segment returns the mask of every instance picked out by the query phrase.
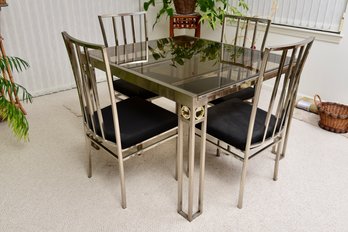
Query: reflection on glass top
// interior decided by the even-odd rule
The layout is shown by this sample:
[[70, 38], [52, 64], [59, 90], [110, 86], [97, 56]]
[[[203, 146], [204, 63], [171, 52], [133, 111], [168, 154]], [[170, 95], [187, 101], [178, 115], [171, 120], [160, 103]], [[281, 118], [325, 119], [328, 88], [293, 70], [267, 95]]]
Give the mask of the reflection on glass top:
[[243, 48], [207, 40], [184, 36], [161, 39], [152, 41], [116, 47], [108, 48], [111, 65], [116, 64], [120, 66], [136, 72], [143, 78], [147, 78], [158, 83], [164, 83], [177, 91], [186, 92], [197, 95], [202, 95], [216, 90], [225, 87], [244, 82], [257, 76], [261, 63], [261, 53], [260, 51]]

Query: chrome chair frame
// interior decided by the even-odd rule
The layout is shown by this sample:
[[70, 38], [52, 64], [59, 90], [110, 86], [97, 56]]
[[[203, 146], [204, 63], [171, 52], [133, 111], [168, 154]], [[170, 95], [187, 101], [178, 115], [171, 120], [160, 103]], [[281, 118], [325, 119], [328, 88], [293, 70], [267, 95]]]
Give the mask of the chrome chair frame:
[[[147, 25], [146, 12], [141, 12], [127, 13], [113, 14], [109, 14], [99, 15], [98, 17], [103, 37], [104, 43], [106, 47], [123, 45], [131, 43], [141, 42], [148, 41]], [[104, 20], [111, 20], [113, 28], [114, 44], [110, 46], [108, 39], [104, 24]], [[139, 26], [140, 32], [138, 38], [135, 30], [135, 25], [134, 18], [138, 16], [140, 21]], [[132, 33], [130, 34], [127, 33], [126, 24], [126, 19], [130, 20], [131, 29], [130, 27]], [[121, 19], [121, 29], [122, 33], [118, 31], [117, 24], [117, 19]], [[120, 36], [124, 37], [123, 38], [123, 43], [120, 43]], [[142, 23], [145, 25], [142, 29], [141, 25]], [[130, 38], [127, 38], [127, 35], [130, 35]], [[141, 23], [141, 19], [143, 22]]]
[[[235, 46], [237, 46], [245, 48], [256, 49], [257, 37], [262, 36], [261, 49], [257, 49], [263, 51], [264, 51], [266, 41], [271, 22], [271, 20], [263, 18], [240, 16], [226, 14], [224, 17], [222, 27], [221, 38], [220, 43], [231, 43], [228, 41], [226, 41], [227, 31], [227, 27], [235, 28], [234, 33], [234, 39], [230, 42]], [[222, 98], [211, 102], [211, 104], [218, 104], [228, 99], [234, 98], [238, 98], [243, 100], [247, 100], [252, 99], [255, 91], [252, 86], [246, 86], [238, 92], [233, 93]]]
[[[142, 11], [142, 12], [125, 13], [113, 14], [107, 14], [99, 15], [98, 18], [103, 38], [104, 44], [107, 47], [115, 46], [115, 50], [114, 52], [117, 59], [122, 55], [122, 49], [126, 49], [126, 46], [121, 46], [124, 45], [140, 43], [146, 45], [145, 56], [135, 60], [132, 62], [146, 62], [148, 58], [148, 45], [148, 36], [147, 23], [146, 12]], [[134, 89], [143, 94], [138, 94], [138, 96], [142, 98], [151, 100], [157, 97], [155, 94], [150, 94], [150, 92], [145, 90], [140, 87], [128, 83], [124, 80], [118, 80], [120, 79], [114, 81], [114, 84], [119, 85], [126, 85], [125, 89], [120, 90], [115, 92], [117, 99], [124, 99], [121, 97], [128, 97], [131, 93], [130, 89]], [[106, 31], [106, 25], [104, 25], [108, 23], [112, 24], [110, 31]], [[123, 60], [127, 60], [128, 58], [126, 55]], [[133, 56], [130, 60], [135, 58]]]
[[[109, 63], [109, 59], [106, 47], [102, 45], [92, 44], [73, 38], [66, 32], [62, 32], [63, 37], [69, 57], [75, 80], [81, 109], [86, 141], [86, 146], [88, 150], [88, 177], [92, 177], [92, 167], [91, 156], [92, 148], [97, 150], [102, 149], [117, 159], [119, 168], [121, 191], [121, 201], [122, 208], [126, 208], [126, 195], [124, 171], [124, 162], [130, 158], [142, 153], [173, 138], [177, 138], [177, 126], [146, 140], [122, 149], [120, 128], [118, 114], [118, 110], [116, 106], [116, 99], [114, 93], [112, 76]], [[112, 115], [115, 137], [115, 141], [106, 140], [103, 124], [104, 123], [101, 109], [101, 103], [99, 98], [94, 67], [90, 63], [90, 50], [97, 50], [101, 52], [103, 61], [105, 65], [105, 70], [106, 78], [109, 94], [108, 98], [112, 111]], [[99, 125], [99, 133], [96, 131]], [[97, 114], [97, 119], [95, 119], [95, 114]]]
[[[270, 28], [271, 20], [263, 18], [240, 16], [226, 14], [223, 20], [221, 38], [221, 43], [224, 43], [224, 37], [226, 36], [227, 24], [230, 23], [236, 26], [236, 29], [233, 42], [233, 45], [238, 46], [255, 49], [257, 38], [259, 34], [263, 34], [262, 42], [261, 45], [261, 49], [257, 49], [263, 51], [264, 51], [265, 45], [267, 39], [269, 28]], [[262, 33], [259, 29], [260, 25], [265, 28]], [[249, 38], [249, 32], [251, 32], [251, 41]]]
[[[302, 71], [310, 49], [314, 40], [314, 36], [300, 42], [289, 45], [266, 48], [264, 53], [260, 71], [260, 75], [255, 84], [255, 98], [251, 110], [245, 148], [241, 150], [228, 143], [224, 142], [222, 138], [215, 137], [209, 134], [209, 123], [215, 123], [209, 121], [209, 109], [208, 112], [207, 141], [214, 145], [228, 154], [232, 155], [239, 160], [243, 162], [238, 202], [238, 208], [242, 208], [247, 169], [249, 160], [264, 150], [271, 146], [276, 147], [276, 156], [273, 177], [276, 181], [278, 177], [279, 161], [280, 157], [285, 151], [288, 139], [292, 116], [301, 75]], [[267, 115], [264, 122], [264, 130], [262, 140], [252, 144], [252, 139], [256, 115], [258, 111], [258, 106], [262, 85], [270, 52], [280, 52], [282, 57], [275, 80], [272, 93], [267, 110]], [[267, 135], [268, 130], [271, 126], [272, 117], [276, 119], [274, 127], [271, 136]], [[286, 56], [290, 53], [290, 57]]]

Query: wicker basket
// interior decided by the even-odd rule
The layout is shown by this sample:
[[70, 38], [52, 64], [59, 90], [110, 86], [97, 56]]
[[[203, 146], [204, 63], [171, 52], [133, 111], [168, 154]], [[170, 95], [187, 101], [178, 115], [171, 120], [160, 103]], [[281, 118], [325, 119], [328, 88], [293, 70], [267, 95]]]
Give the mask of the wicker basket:
[[316, 105], [318, 108], [320, 119], [319, 123], [318, 123], [321, 128], [337, 133], [347, 133], [348, 131], [348, 106], [342, 104], [327, 102], [322, 102], [320, 97], [317, 95], [314, 96], [314, 101]]

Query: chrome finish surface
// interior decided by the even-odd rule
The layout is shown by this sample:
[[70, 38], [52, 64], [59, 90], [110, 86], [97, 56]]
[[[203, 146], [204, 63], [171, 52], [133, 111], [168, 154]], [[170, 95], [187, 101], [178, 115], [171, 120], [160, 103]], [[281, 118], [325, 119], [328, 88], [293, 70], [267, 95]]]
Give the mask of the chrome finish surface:
[[[114, 75], [129, 82], [186, 106], [190, 106], [193, 98], [201, 107], [206, 101], [210, 101], [236, 91], [244, 84], [248, 84], [255, 81], [258, 77], [262, 58], [260, 51], [246, 48], [238, 47], [217, 42], [185, 36], [176, 36], [178, 37], [148, 41], [148, 46], [144, 43], [129, 44], [116, 47], [108, 47], [108, 53], [110, 57], [111, 71]], [[275, 71], [279, 62], [280, 57], [270, 53], [270, 61], [265, 74], [265, 80], [276, 75]], [[103, 69], [103, 63], [100, 56], [100, 52], [97, 51], [93, 53], [92, 63], [95, 68]], [[139, 57], [146, 52], [148, 48], [148, 60], [143, 62], [137, 63], [133, 62], [129, 57]]]
[[[245, 48], [249, 48], [253, 50], [257, 49], [264, 52], [264, 49], [271, 21], [271, 20], [262, 18], [242, 16], [232, 15], [226, 14], [223, 19], [223, 22], [221, 36], [221, 43], [233, 44], [235, 48], [236, 55], [238, 51], [237, 46]], [[250, 70], [254, 70], [255, 68], [259, 68], [259, 66], [254, 67], [253, 62], [253, 56], [248, 60], [241, 62], [242, 66], [246, 67]], [[243, 100], [249, 100], [253, 101], [253, 93], [249, 96], [243, 96], [237, 97]], [[254, 90], [250, 88], [253, 84], [251, 81], [249, 84], [240, 86], [243, 88], [249, 88], [249, 92]], [[224, 97], [228, 99], [238, 96], [230, 94], [232, 95]], [[237, 65], [235, 59], [230, 60]], [[263, 40], [260, 42], [256, 41], [259, 39]], [[216, 104], [218, 102], [212, 102], [212, 104]], [[233, 38], [231, 42], [229, 38]], [[244, 54], [241, 55], [244, 56]]]
[[183, 106], [182, 105], [180, 114], [184, 119], [189, 120], [190, 118], [191, 112], [190, 108], [186, 106]]
[[[265, 45], [267, 38], [269, 29], [271, 22], [271, 20], [263, 18], [252, 17], [232, 15], [227, 15], [227, 13], [224, 17], [222, 29], [221, 40], [222, 43], [230, 43], [236, 46], [247, 47], [247, 48], [256, 49], [264, 51]], [[260, 48], [257, 48], [257, 39], [262, 37]], [[233, 41], [229, 41], [226, 37], [234, 37]], [[229, 29], [233, 32], [229, 32], [228, 28]]]
[[[195, 120], [200, 120], [204, 118], [205, 116], [205, 107], [201, 106], [200, 106], [195, 109], [195, 111], [194, 116]], [[183, 106], [182, 105], [180, 114], [184, 119], [189, 120], [191, 116], [191, 112], [190, 108], [186, 106]]]
[[[98, 17], [101, 30], [103, 38], [104, 44], [107, 47], [116, 46], [111, 49], [107, 52], [113, 51], [112, 52], [117, 55], [110, 58], [110, 61], [118, 64], [125, 63], [140, 63], [148, 61], [148, 42], [146, 12], [134, 12], [132, 13], [110, 14], [99, 15]], [[135, 94], [124, 89], [122, 92], [115, 92], [117, 99], [121, 100], [130, 94]], [[121, 45], [125, 45], [127, 44], [131, 44], [131, 50], [134, 52], [131, 54], [126, 54], [120, 46]], [[136, 43], [139, 43], [140, 49], [136, 46]], [[141, 95], [140, 95], [140, 97], [146, 97]], [[140, 53], [136, 52], [140, 50]]]
[[188, 175], [189, 173], [188, 188], [188, 211], [187, 209], [188, 220], [191, 221], [193, 220], [193, 203], [194, 183], [194, 166], [195, 146], [195, 118], [193, 112], [191, 111], [189, 124], [188, 127], [188, 133], [189, 139], [188, 137], [189, 142], [188, 147], [189, 152], [188, 155], [188, 164], [189, 170]]
[[205, 117], [206, 107], [207, 106], [200, 106], [196, 108], [195, 111], [195, 118], [196, 120], [200, 120], [204, 118]]
[[[218, 148], [216, 150], [216, 155], [218, 158], [221, 154], [221, 152], [219, 148]], [[220, 146], [220, 142], [218, 139], [217, 144], [218, 147]]]
[[85, 141], [86, 139], [85, 144], [87, 145], [85, 145], [88, 155], [88, 168], [87, 172], [88, 178], [91, 178], [92, 176], [92, 159], [91, 161], [92, 149], [90, 148], [94, 147], [92, 142], [89, 141], [86, 135], [85, 137]]
[[[137, 56], [142, 53], [142, 49], [146, 49], [143, 43], [137, 43], [108, 48], [108, 52], [111, 61], [110, 65], [112, 74], [131, 83], [174, 101], [177, 105], [176, 109], [178, 116], [177, 165], [178, 193], [177, 211], [187, 219], [191, 221], [203, 212], [205, 163], [205, 144], [207, 112], [207, 105], [209, 101], [236, 91], [245, 83], [257, 82], [260, 73], [263, 55], [260, 51], [231, 45], [223, 45], [218, 42], [184, 36], [148, 41], [149, 56], [147, 61], [139, 63], [127, 61], [127, 57]], [[194, 182], [195, 127], [196, 123], [202, 123], [202, 135], [200, 149], [200, 159], [198, 189], [198, 193], [194, 192], [195, 180]], [[281, 59], [280, 55], [267, 54], [270, 60], [263, 74], [263, 79], [268, 79], [277, 75], [277, 68]], [[183, 198], [184, 190], [184, 175], [183, 160], [184, 144], [187, 140], [184, 136], [186, 128], [188, 132], [188, 180], [187, 198]], [[92, 66], [103, 70], [103, 63], [99, 50], [91, 53]], [[183, 200], [187, 200], [187, 210], [183, 209]], [[198, 207], [194, 204], [198, 197]], [[197, 212], [193, 211], [197, 207]]]
[[[122, 148], [120, 128], [112, 77], [109, 60], [109, 56], [105, 46], [88, 43], [81, 41], [72, 37], [64, 31], [62, 34], [70, 60], [76, 84], [81, 109], [86, 141], [86, 146], [88, 153], [88, 177], [92, 177], [92, 160], [91, 156], [92, 148], [97, 150], [102, 149], [114, 157], [118, 160], [119, 174], [121, 189], [121, 204], [122, 208], [127, 208], [126, 195], [125, 177], [124, 170], [124, 161], [158, 145], [177, 137], [177, 128], [172, 128], [162, 133], [156, 135], [146, 140], [127, 148]], [[98, 51], [100, 64], [106, 75], [107, 87], [103, 89], [97, 85], [94, 66], [90, 63], [93, 58], [90, 57], [92, 51]], [[112, 121], [114, 129], [115, 140], [108, 140], [105, 135], [104, 121], [106, 120], [102, 113], [102, 106], [110, 106], [112, 111]], [[101, 101], [98, 94], [102, 91], [108, 92], [108, 97]]]
[[139, 42], [148, 41], [146, 12], [133, 12], [131, 13], [109, 14], [98, 15], [98, 17], [103, 37], [105, 47], [118, 46], [124, 44], [133, 44]]
[[[177, 151], [177, 167], [178, 173], [177, 171], [178, 187], [178, 197], [177, 210], [179, 213], [182, 212], [183, 198], [183, 141], [184, 131], [183, 133], [184, 128], [183, 121], [180, 116], [178, 120], [178, 132]], [[178, 106], [177, 108], [177, 113], [179, 116], [181, 112], [180, 111]]]
[[[238, 203], [238, 208], [242, 208], [244, 191], [249, 160], [269, 147], [273, 146], [273, 150], [276, 154], [274, 169], [273, 179], [277, 181], [279, 168], [279, 162], [281, 155], [284, 155], [286, 144], [288, 138], [295, 101], [302, 71], [309, 52], [315, 38], [311, 37], [298, 43], [276, 47], [272, 47], [266, 48], [263, 57], [260, 68], [260, 75], [255, 84], [255, 95], [249, 120], [245, 149], [240, 150], [223, 141], [223, 138], [215, 138], [212, 136], [207, 136], [207, 140], [225, 152], [232, 155], [243, 162], [240, 184]], [[262, 141], [256, 143], [252, 143], [252, 138], [254, 131], [254, 125], [257, 111], [262, 107], [259, 105], [262, 88], [269, 62], [271, 52], [279, 52], [279, 61], [277, 70], [274, 73], [274, 81], [272, 89], [272, 93], [268, 101], [267, 107], [263, 106], [267, 114], [264, 121], [264, 127]], [[271, 127], [271, 123], [274, 123], [273, 131], [268, 132]], [[224, 146], [226, 143], [226, 149]]]
[[202, 107], [203, 111], [204, 111], [202, 115], [203, 119], [204, 119], [201, 126], [201, 131], [202, 133], [201, 138], [200, 157], [200, 170], [199, 185], [199, 189], [198, 208], [198, 212], [202, 213], [203, 211], [203, 205], [204, 193], [203, 195], [204, 189], [205, 169], [205, 161], [206, 141], [206, 133], [207, 121], [207, 117], [205, 114], [207, 107], [207, 105], [203, 106]]
[[[201, 119], [197, 119], [197, 115], [196, 112], [189, 111], [189, 116], [182, 116], [179, 118], [178, 137], [180, 142], [178, 142], [178, 153], [177, 157], [178, 167], [178, 213], [184, 217], [189, 221], [191, 221], [198, 216], [203, 212], [203, 197], [204, 185], [205, 163], [205, 150], [206, 141], [205, 143], [206, 119], [207, 119], [203, 113]], [[203, 133], [201, 141], [200, 152], [200, 163], [198, 201], [198, 208], [196, 212], [194, 212], [194, 188], [195, 184], [194, 177], [195, 144], [195, 125], [203, 120], [202, 133]], [[188, 159], [188, 198], [187, 205], [188, 207], [186, 213], [183, 209], [183, 172], [184, 174], [183, 165], [183, 139], [184, 123], [188, 124], [187, 125], [188, 135], [188, 152], [189, 150]], [[204, 109], [208, 106], [206, 105], [200, 107], [196, 107], [200, 110]], [[182, 114], [182, 109], [178, 110], [178, 114]]]

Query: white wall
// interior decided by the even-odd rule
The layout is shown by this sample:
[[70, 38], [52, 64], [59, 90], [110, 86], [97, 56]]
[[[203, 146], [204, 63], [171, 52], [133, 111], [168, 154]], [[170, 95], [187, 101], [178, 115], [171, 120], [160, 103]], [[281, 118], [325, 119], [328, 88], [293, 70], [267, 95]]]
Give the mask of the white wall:
[[[8, 0], [9, 6], [1, 9], [1, 33], [5, 40], [5, 45], [8, 55], [13, 55], [21, 57], [28, 61], [31, 66], [29, 70], [15, 76], [17, 82], [25, 86], [32, 94], [37, 95], [72, 87], [74, 83], [70, 66], [61, 35], [64, 30], [77, 37], [88, 41], [102, 43], [102, 40], [97, 18], [97, 14], [117, 12], [139, 11], [139, 0], [124, 1], [120, 0], [14, 0]], [[319, 41], [315, 41], [305, 68], [300, 85], [299, 93], [308, 97], [318, 93], [323, 100], [340, 102], [348, 105], [348, 39], [344, 36], [339, 44]], [[152, 24], [155, 17], [155, 9], [151, 9], [148, 14], [149, 28], [149, 39], [169, 36], [169, 24], [167, 19], [163, 18], [153, 31]], [[272, 45], [282, 44], [300, 40], [300, 37], [282, 35], [274, 33], [270, 33], [267, 44]], [[202, 28], [202, 37], [212, 39], [219, 40], [220, 30], [211, 31], [206, 23]], [[343, 30], [348, 34], [348, 22]], [[182, 29], [176, 33], [185, 33]], [[186, 32], [192, 34], [188, 29]]]
[[1, 9], [0, 22], [1, 35], [3, 36], [7, 55], [20, 57], [28, 61], [31, 67], [27, 70], [19, 74], [15, 74], [16, 82], [23, 85], [34, 95], [39, 95], [69, 88], [75, 85], [70, 65], [61, 34], [62, 31], [66, 31], [71, 35], [90, 42], [103, 43], [98, 21], [97, 16], [99, 14], [136, 11], [139, 10], [139, 0], [133, 0], [125, 1], [117, 0], [7, 0], [9, 6]]
[[[348, 105], [348, 41], [346, 37], [344, 37], [339, 44], [320, 41], [316, 40], [314, 43], [301, 78], [301, 82], [299, 90], [301, 94], [313, 97], [315, 94], [319, 94], [325, 101], [339, 102]], [[277, 34], [271, 34], [269, 41], [270, 44], [285, 43], [300, 39], [295, 37], [291, 38]], [[348, 37], [348, 25], [346, 23], [345, 30]]]

